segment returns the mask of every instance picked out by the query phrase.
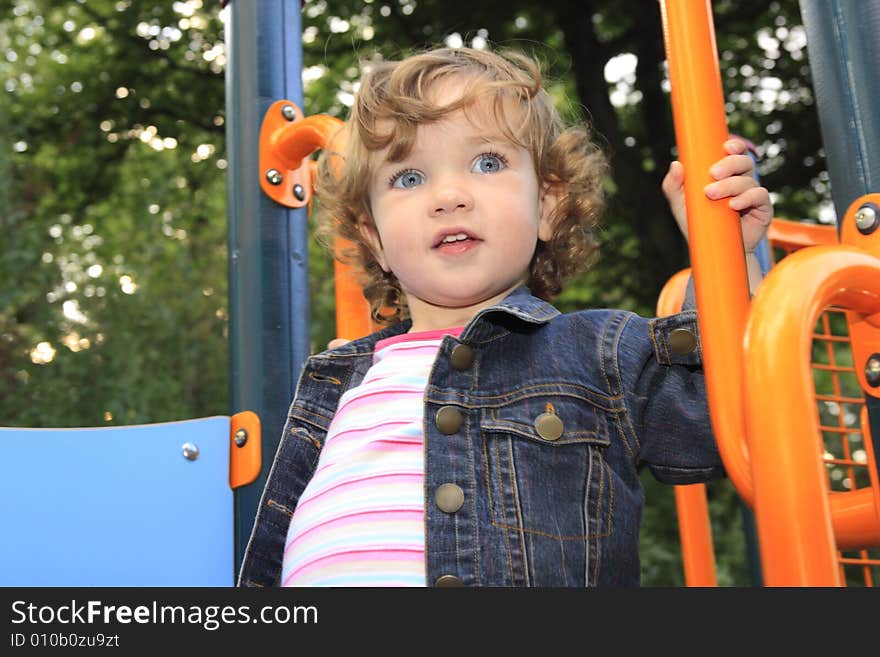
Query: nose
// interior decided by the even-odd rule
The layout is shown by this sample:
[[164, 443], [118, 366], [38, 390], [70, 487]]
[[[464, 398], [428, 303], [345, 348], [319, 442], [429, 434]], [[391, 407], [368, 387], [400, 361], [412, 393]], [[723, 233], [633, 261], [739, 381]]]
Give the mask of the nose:
[[460, 211], [468, 211], [473, 209], [473, 198], [471, 193], [461, 181], [453, 177], [446, 177], [437, 181], [436, 191], [431, 200], [430, 216], [437, 217]]

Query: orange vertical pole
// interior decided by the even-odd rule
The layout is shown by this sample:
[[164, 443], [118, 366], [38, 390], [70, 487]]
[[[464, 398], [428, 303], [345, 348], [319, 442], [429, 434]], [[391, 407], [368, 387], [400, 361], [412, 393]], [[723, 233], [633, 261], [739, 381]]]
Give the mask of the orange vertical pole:
[[[356, 279], [356, 272], [352, 266], [343, 263], [336, 259], [334, 263], [336, 322], [336, 337], [351, 340], [365, 336], [372, 332], [374, 328], [371, 318], [369, 305], [365, 298], [361, 287]], [[336, 253], [352, 247], [351, 243], [338, 238], [334, 241], [334, 249]]]
[[709, 402], [715, 436], [728, 474], [741, 496], [751, 505], [753, 490], [742, 411], [742, 343], [749, 303], [748, 281], [738, 214], [728, 208], [726, 200], [710, 201], [702, 189], [713, 180], [708, 172], [711, 165], [725, 155], [723, 144], [728, 138], [723, 96], [711, 10], [709, 0], [660, 0], [672, 96], [672, 102], [679, 156], [685, 168], [685, 199], [688, 212], [689, 249], [693, 270]]
[[676, 503], [682, 552], [682, 559], [686, 585], [690, 587], [717, 587], [716, 566], [705, 484], [694, 484], [684, 486], [675, 486], [674, 491]]
[[[367, 335], [376, 329], [371, 319], [369, 304], [363, 294], [363, 290], [357, 278], [358, 272], [352, 265], [340, 261], [339, 256], [354, 247], [353, 243], [336, 236], [333, 242], [334, 260], [335, 311], [336, 325], [336, 337], [348, 340], [353, 340]], [[338, 129], [327, 143], [325, 149], [335, 154], [330, 160], [334, 173], [338, 175], [343, 161], [341, 155], [344, 149], [347, 132]]]

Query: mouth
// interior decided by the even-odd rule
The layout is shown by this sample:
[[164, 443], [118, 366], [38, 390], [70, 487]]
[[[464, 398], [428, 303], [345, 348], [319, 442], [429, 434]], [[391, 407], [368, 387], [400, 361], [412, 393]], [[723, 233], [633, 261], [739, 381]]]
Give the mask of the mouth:
[[476, 244], [482, 241], [478, 237], [468, 230], [457, 228], [453, 228], [444, 230], [437, 234], [434, 239], [432, 248], [444, 251], [458, 252]]

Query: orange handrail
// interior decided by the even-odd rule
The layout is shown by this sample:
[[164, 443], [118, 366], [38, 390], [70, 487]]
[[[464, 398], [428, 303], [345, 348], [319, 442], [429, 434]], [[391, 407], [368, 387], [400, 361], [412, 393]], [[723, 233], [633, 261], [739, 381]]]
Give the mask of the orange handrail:
[[[814, 325], [820, 312], [829, 305], [845, 307], [866, 315], [880, 311], [880, 259], [856, 248], [841, 245], [812, 247], [792, 254], [771, 270], [755, 297], [746, 330], [744, 347], [746, 420], [755, 482], [755, 510], [765, 581], [769, 586], [814, 585], [840, 585], [836, 554], [835, 530], [832, 526], [832, 500], [872, 498], [871, 489], [846, 493], [829, 494], [816, 411], [812, 404], [813, 378], [809, 360]], [[880, 543], [880, 526], [871, 527], [870, 517], [866, 515], [867, 540]], [[779, 477], [780, 472], [798, 474]]]
[[780, 248], [787, 252], [810, 246], [839, 243], [837, 229], [835, 225], [811, 224], [778, 218], [774, 218], [768, 229], [767, 238], [774, 247]]
[[748, 279], [738, 216], [724, 201], [710, 201], [702, 190], [712, 180], [708, 172], [711, 165], [725, 155], [722, 145], [728, 136], [710, 0], [661, 0], [664, 39], [666, 44], [675, 128], [680, 158], [685, 168], [685, 199], [687, 208], [690, 257], [693, 268], [710, 412], [715, 435], [728, 475], [745, 501], [751, 506], [754, 494], [745, 436], [745, 425], [742, 413], [742, 343], [749, 304]]

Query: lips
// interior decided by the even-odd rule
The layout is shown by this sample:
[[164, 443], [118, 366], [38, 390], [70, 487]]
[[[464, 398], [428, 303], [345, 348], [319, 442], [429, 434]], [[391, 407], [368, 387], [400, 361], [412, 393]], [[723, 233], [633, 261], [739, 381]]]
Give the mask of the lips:
[[446, 249], [458, 245], [472, 244], [481, 240], [471, 231], [467, 229], [458, 227], [451, 227], [453, 228], [444, 229], [435, 234], [432, 244], [432, 248], [437, 249]]

